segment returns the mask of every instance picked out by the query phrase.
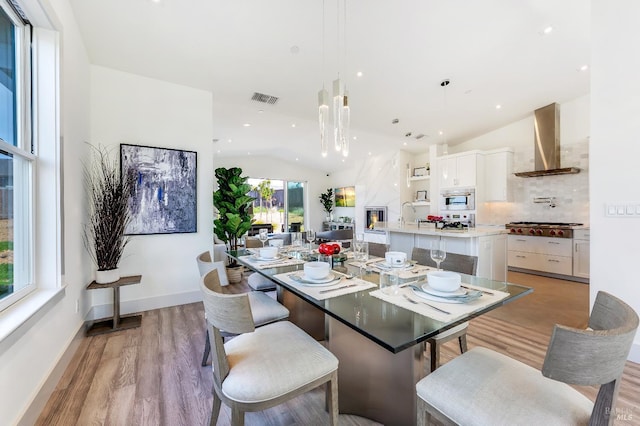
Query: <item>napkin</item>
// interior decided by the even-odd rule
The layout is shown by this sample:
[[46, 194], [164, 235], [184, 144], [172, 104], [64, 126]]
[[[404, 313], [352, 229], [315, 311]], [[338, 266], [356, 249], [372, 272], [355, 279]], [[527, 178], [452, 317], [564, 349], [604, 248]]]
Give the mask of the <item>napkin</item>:
[[[300, 283], [290, 276], [302, 274], [300, 270], [276, 275], [274, 277], [284, 282], [297, 290], [310, 296], [317, 300], [323, 300], [372, 288], [378, 286], [368, 281], [362, 280], [358, 278], [346, 279], [346, 275], [341, 274], [334, 271], [332, 272], [341, 278], [330, 285], [317, 285]], [[326, 292], [324, 290], [332, 290]]]

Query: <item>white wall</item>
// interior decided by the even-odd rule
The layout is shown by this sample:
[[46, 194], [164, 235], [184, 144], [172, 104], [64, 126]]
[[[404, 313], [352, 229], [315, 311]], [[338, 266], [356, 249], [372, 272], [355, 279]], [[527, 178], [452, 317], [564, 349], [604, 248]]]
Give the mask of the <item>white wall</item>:
[[[84, 250], [81, 240], [81, 225], [84, 214], [81, 191], [82, 179], [80, 160], [85, 154], [84, 142], [89, 137], [89, 67], [88, 58], [67, 0], [39, 1], [52, 14], [51, 19], [61, 36], [61, 49], [63, 53], [60, 58], [61, 78], [61, 135], [64, 139], [64, 149], [62, 158], [64, 165], [64, 219], [63, 228], [65, 243], [64, 250], [65, 274], [61, 280], [66, 287], [63, 293], [11, 335], [0, 343], [0, 382], [2, 386], [2, 397], [0, 401], [0, 418], [3, 424], [13, 424], [23, 417], [30, 405], [34, 404], [32, 415], [39, 415], [40, 404], [47, 399], [35, 398], [42, 387], [83, 323], [83, 315], [88, 308], [85, 287], [90, 277], [89, 259]], [[55, 206], [39, 206], [44, 210], [55, 214]], [[80, 313], [75, 312], [76, 299], [81, 302]], [[27, 424], [32, 424], [34, 417], [22, 419]], [[28, 3], [32, 8], [37, 3], [33, 1]]]
[[[120, 265], [123, 275], [142, 274], [142, 283], [121, 288], [122, 313], [134, 312], [200, 300], [198, 273], [195, 260], [197, 254], [212, 247], [212, 225], [213, 211], [211, 198], [213, 189], [212, 106], [212, 97], [211, 93], [98, 66], [91, 66], [91, 143], [113, 147], [113, 155], [119, 155], [119, 144], [124, 143], [166, 148], [181, 149], [197, 152], [197, 233], [179, 234], [145, 235], [135, 236], [127, 247]], [[95, 308], [94, 317], [101, 317], [111, 312], [112, 294], [110, 290], [92, 290], [93, 304]]]
[[[304, 212], [309, 215], [305, 218], [312, 229], [321, 230], [325, 214], [322, 205], [319, 200], [319, 195], [332, 186], [326, 173], [293, 163], [274, 158], [251, 156], [247, 155], [240, 157], [226, 157], [214, 156], [214, 169], [220, 167], [240, 167], [243, 171], [243, 176], [254, 178], [264, 178], [295, 181], [307, 181], [305, 191], [309, 208]], [[215, 179], [212, 171], [211, 176]]]
[[[640, 168], [637, 163], [640, 156], [640, 146], [638, 139], [640, 132], [640, 80], [637, 76], [637, 70], [640, 65], [640, 56], [635, 54], [637, 41], [640, 37], [640, 27], [636, 24], [640, 18], [640, 2], [633, 0], [619, 0], [613, 8], [608, 2], [592, 1], [591, 114], [590, 163], [591, 173], [590, 189], [591, 205], [591, 274], [590, 287], [592, 304], [598, 290], [605, 290], [624, 300], [640, 313], [640, 290], [637, 267], [640, 256], [640, 218], [616, 218], [604, 216], [605, 204], [640, 204]], [[640, 363], [640, 335], [637, 333], [631, 359]]]

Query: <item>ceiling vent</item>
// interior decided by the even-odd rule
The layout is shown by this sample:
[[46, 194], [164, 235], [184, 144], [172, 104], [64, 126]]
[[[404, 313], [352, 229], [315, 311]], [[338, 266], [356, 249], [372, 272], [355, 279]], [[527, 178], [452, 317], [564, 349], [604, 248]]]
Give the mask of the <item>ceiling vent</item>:
[[252, 97], [251, 100], [272, 105], [274, 105], [278, 102], [279, 98], [274, 96], [269, 95], [256, 92], [254, 92]]

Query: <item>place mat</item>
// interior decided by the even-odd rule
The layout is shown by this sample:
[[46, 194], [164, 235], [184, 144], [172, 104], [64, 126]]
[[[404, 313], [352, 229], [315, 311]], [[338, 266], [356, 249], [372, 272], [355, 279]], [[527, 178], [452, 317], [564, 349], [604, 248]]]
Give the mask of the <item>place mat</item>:
[[[312, 285], [305, 285], [290, 278], [290, 274], [301, 274], [301, 271], [297, 271], [274, 275], [274, 277], [284, 282], [302, 292], [318, 300], [323, 300], [372, 288], [377, 287], [376, 284], [358, 278], [346, 279], [345, 275], [334, 271], [332, 273], [344, 277], [332, 285], [320, 285], [316, 286]], [[351, 286], [346, 288], [341, 287]], [[326, 292], [326, 290], [332, 290]]]
[[427, 272], [436, 270], [438, 269], [428, 266], [413, 264], [412, 266], [403, 268], [397, 268], [387, 267], [379, 261], [368, 265], [373, 269], [378, 272], [398, 271], [398, 273], [400, 280], [414, 279], [418, 277], [423, 277], [427, 275]]
[[276, 259], [270, 260], [259, 260], [252, 256], [243, 256], [242, 260], [246, 262], [252, 266], [258, 269], [265, 269], [295, 265], [304, 263], [304, 260], [287, 257], [281, 257]]
[[[491, 289], [492, 296], [485, 293], [479, 298], [470, 302], [461, 304], [455, 304], [432, 301], [428, 301], [418, 296], [408, 287], [401, 287], [397, 295], [389, 295], [385, 294], [380, 290], [376, 290], [369, 293], [370, 295], [419, 314], [443, 322], [450, 322], [462, 318], [508, 297], [509, 293]], [[482, 291], [483, 287], [474, 286], [464, 283], [465, 287]], [[449, 313], [447, 314], [437, 311], [426, 304], [432, 305]], [[412, 303], [403, 296], [405, 295], [418, 303], [416, 304]]]
[[353, 261], [349, 262], [349, 264], [356, 267], [360, 267], [362, 263], [363, 268], [370, 264], [372, 264], [385, 259], [383, 258], [371, 256], [370, 255], [369, 260], [368, 260], [364, 262]]

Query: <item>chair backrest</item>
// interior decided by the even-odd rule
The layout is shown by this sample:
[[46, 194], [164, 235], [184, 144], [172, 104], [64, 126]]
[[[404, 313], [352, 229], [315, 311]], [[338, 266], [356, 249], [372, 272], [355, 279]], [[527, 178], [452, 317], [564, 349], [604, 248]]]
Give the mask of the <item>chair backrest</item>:
[[236, 334], [251, 332], [255, 330], [248, 294], [222, 294], [217, 268], [205, 274], [201, 279], [201, 289], [207, 321], [211, 331], [209, 336], [214, 355], [212, 360], [214, 375], [217, 385], [221, 386], [222, 382], [229, 372], [229, 366], [224, 348], [224, 342], [220, 330]]
[[600, 385], [590, 420], [590, 425], [612, 425], [615, 418], [614, 409], [620, 382], [628, 355], [639, 325], [638, 315], [629, 305], [608, 293], [600, 291], [597, 295], [590, 317], [588, 331], [555, 325], [541, 373], [548, 378], [576, 385]]
[[221, 261], [212, 262], [210, 252], [206, 251], [198, 255], [196, 259], [199, 271], [201, 277], [203, 276], [212, 270], [217, 270], [220, 284], [224, 286], [228, 285], [229, 283], [226, 271], [225, 262]]
[[601, 291], [597, 294], [588, 325], [592, 330], [575, 329], [559, 325], [555, 325], [542, 370], [543, 375], [550, 378], [572, 384], [581, 385], [594, 385], [608, 383], [621, 377], [639, 322], [638, 316], [634, 310], [624, 302], [608, 293]]
[[[245, 247], [248, 248], [259, 248], [263, 247], [262, 241], [255, 237], [249, 237], [245, 238]], [[266, 247], [266, 242], [265, 245]]]
[[[464, 255], [455, 253], [450, 253], [448, 252], [445, 259], [440, 266], [442, 270], [452, 271], [470, 275], [476, 275], [477, 271], [477, 264], [478, 260], [477, 256]], [[411, 258], [421, 265], [427, 266], [436, 267], [436, 263], [431, 258], [429, 249], [414, 247], [413, 249]]]
[[370, 242], [368, 243], [369, 255], [372, 256], [380, 257], [384, 258], [385, 254], [388, 250], [386, 244]]
[[341, 241], [349, 244], [346, 246], [350, 245], [350, 243], [353, 238], [353, 229], [338, 229], [340, 230], [335, 230], [319, 232], [316, 234], [317, 242], [337, 241]]

